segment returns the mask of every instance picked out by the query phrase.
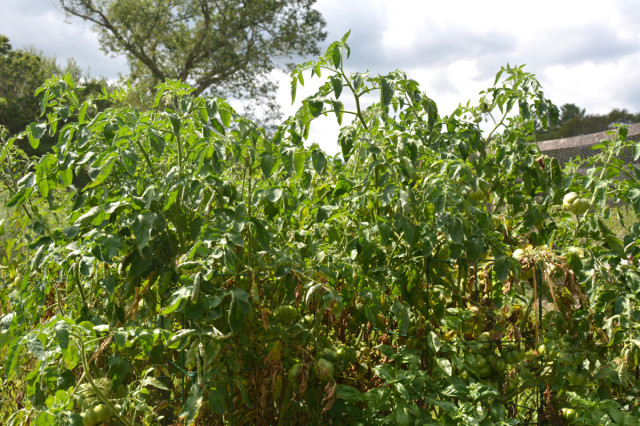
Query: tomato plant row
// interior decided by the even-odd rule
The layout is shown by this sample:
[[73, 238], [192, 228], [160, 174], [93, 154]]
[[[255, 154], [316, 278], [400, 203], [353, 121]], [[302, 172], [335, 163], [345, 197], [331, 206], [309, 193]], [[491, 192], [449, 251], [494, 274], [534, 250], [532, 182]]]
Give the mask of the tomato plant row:
[[[44, 122], [4, 141], [1, 155], [15, 228], [29, 224], [14, 240], [20, 249], [6, 255], [2, 273], [0, 343], [6, 389], [23, 389], [25, 398], [4, 413], [4, 423], [151, 424], [179, 419], [185, 423], [293, 424], [316, 421], [352, 424], [514, 424], [519, 421], [630, 424], [638, 421], [640, 223], [626, 219], [640, 214], [640, 189], [638, 168], [617, 162], [614, 152], [631, 148], [640, 157], [639, 143], [626, 140], [623, 127], [614, 133], [584, 175], [561, 169], [556, 160], [540, 154], [535, 144], [536, 129], [558, 114], [535, 78], [521, 67], [504, 67], [477, 106], [461, 105], [449, 115], [440, 115], [435, 102], [399, 70], [384, 76], [345, 72], [344, 62], [350, 51], [345, 38], [332, 44], [322, 58], [298, 66], [292, 73], [292, 98], [309, 73], [327, 82], [271, 135], [236, 113], [223, 99], [192, 97], [190, 86], [173, 80], [160, 85], [152, 110], [129, 108], [126, 89], [107, 96], [114, 106], [100, 111], [92, 98], [80, 104], [70, 78], [50, 79], [40, 90]], [[354, 120], [342, 126], [338, 140], [342, 154], [331, 158], [315, 145], [305, 146], [312, 120], [327, 115]], [[27, 138], [35, 146], [45, 130], [59, 139], [52, 152], [39, 159], [25, 157], [13, 145], [17, 138]], [[606, 224], [617, 215], [625, 232], [616, 236]], [[485, 119], [495, 126], [485, 135], [478, 126]]]

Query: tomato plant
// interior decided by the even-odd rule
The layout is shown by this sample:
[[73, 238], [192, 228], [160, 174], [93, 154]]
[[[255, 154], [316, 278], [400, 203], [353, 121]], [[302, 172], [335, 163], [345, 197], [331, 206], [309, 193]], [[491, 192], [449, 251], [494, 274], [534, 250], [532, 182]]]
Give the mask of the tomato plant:
[[[435, 102], [401, 71], [376, 76], [345, 71], [349, 50], [346, 37], [332, 44], [322, 58], [299, 65], [292, 73], [292, 98], [306, 77], [325, 78], [317, 92], [271, 134], [236, 113], [223, 98], [194, 97], [190, 86], [173, 80], [160, 84], [152, 110], [128, 107], [126, 89], [105, 96], [111, 108], [96, 110], [96, 98], [80, 102], [71, 78], [51, 78], [40, 90], [44, 130], [58, 137], [58, 144], [41, 159], [25, 157], [13, 144], [22, 137], [37, 145], [41, 131], [3, 137], [2, 160], [8, 205], [16, 217], [13, 241], [23, 254], [3, 259], [0, 330], [4, 383], [24, 390], [25, 399], [6, 415], [6, 423], [41, 422], [94, 422], [110, 420], [127, 425], [159, 422], [277, 424], [316, 422], [418, 424], [492, 424], [521, 421], [625, 422], [638, 418], [639, 315], [640, 193], [636, 167], [618, 162], [615, 153], [628, 148], [640, 157], [640, 144], [625, 139], [624, 127], [617, 130], [585, 175], [562, 169], [555, 159], [541, 155], [535, 144], [536, 129], [558, 114], [535, 78], [522, 67], [504, 67], [476, 106], [467, 103], [442, 116]], [[342, 125], [338, 141], [342, 153], [334, 158], [308, 142], [311, 121], [331, 115]], [[609, 224], [617, 219], [624, 232], [615, 235]], [[494, 123], [486, 134], [478, 126], [483, 119]]]

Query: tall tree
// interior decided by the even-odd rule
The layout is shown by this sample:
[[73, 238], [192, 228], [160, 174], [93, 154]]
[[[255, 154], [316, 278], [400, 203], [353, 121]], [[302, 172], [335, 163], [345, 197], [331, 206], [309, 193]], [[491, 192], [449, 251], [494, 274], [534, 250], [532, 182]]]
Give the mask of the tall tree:
[[34, 95], [35, 90], [42, 84], [44, 80], [57, 70], [54, 60], [45, 57], [34, 51], [13, 49], [8, 38], [0, 34], [0, 123], [12, 133], [22, 130], [39, 115], [39, 104]]
[[319, 55], [318, 43], [325, 39], [325, 22], [320, 13], [312, 8], [316, 0], [59, 0], [62, 8], [67, 14], [79, 17], [92, 23], [99, 36], [102, 50], [111, 54], [125, 54], [129, 63], [132, 79], [154, 85], [167, 79], [179, 79], [193, 85], [196, 96], [210, 89], [215, 95], [257, 100], [266, 103], [274, 99], [275, 83], [269, 79], [269, 73], [275, 69], [285, 69], [290, 66], [285, 61], [299, 55]]

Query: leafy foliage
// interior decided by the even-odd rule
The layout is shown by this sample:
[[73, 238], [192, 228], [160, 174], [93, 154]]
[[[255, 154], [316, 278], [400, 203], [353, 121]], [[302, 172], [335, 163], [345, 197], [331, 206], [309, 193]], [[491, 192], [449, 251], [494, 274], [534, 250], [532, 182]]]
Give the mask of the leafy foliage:
[[[602, 148], [607, 163], [595, 162], [585, 176], [563, 172], [555, 160], [540, 155], [533, 142], [536, 122], [546, 122], [554, 107], [544, 96], [535, 77], [520, 67], [504, 67], [478, 106], [462, 105], [449, 115], [440, 115], [435, 102], [401, 71], [377, 76], [344, 72], [343, 61], [350, 52], [345, 38], [330, 45], [325, 55], [292, 71], [292, 97], [308, 71], [327, 82], [269, 137], [221, 99], [194, 96], [194, 88], [173, 80], [159, 86], [153, 110], [117, 107], [96, 111], [92, 99], [80, 103], [71, 79], [50, 79], [40, 90], [48, 121], [46, 131], [59, 136], [52, 153], [28, 165], [12, 187], [9, 206], [18, 207], [37, 218], [25, 234], [30, 252], [23, 260], [7, 261], [2, 276], [0, 339], [6, 386], [24, 390], [26, 398], [8, 416], [6, 423], [79, 421], [103, 412], [122, 424], [175, 421], [211, 423], [284, 424], [329, 421], [351, 424], [506, 424], [541, 421], [561, 423], [574, 414], [584, 424], [638, 421], [638, 319], [640, 223], [626, 224], [623, 239], [611, 233], [603, 220], [624, 207], [639, 215], [637, 168], [617, 163], [610, 153], [628, 146], [640, 152], [637, 142], [626, 141], [623, 127]], [[355, 118], [340, 131], [341, 156], [330, 157], [317, 148], [304, 146], [312, 119], [323, 115]], [[578, 217], [560, 208], [566, 191], [591, 200], [591, 208]], [[56, 226], [40, 214], [45, 203], [68, 209], [64, 225]], [[0, 161], [11, 158], [17, 138], [36, 137], [39, 130], [30, 129], [5, 141]], [[74, 175], [84, 169], [92, 180], [80, 190], [68, 189]], [[496, 115], [495, 128], [485, 138], [476, 123]], [[343, 109], [346, 95], [354, 96], [355, 112]], [[380, 98], [366, 105], [373, 92]]]

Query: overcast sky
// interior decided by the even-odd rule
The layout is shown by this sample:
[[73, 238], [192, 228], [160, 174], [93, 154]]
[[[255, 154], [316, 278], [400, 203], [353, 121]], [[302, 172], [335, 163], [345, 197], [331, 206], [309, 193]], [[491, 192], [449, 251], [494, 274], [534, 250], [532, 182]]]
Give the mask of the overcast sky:
[[[593, 114], [607, 113], [614, 108], [625, 108], [632, 112], [640, 112], [640, 2], [636, 0], [539, 0], [532, 2], [493, 0], [482, 2], [471, 0], [317, 0], [316, 7], [327, 20], [328, 37], [324, 47], [351, 29], [349, 41], [352, 53], [348, 66], [351, 71], [369, 71], [374, 74], [400, 69], [419, 82], [422, 88], [438, 105], [441, 113], [448, 114], [459, 104], [477, 100], [477, 93], [493, 84], [493, 78], [501, 66], [527, 64], [525, 70], [536, 74], [548, 98], [557, 104], [574, 103]], [[119, 73], [127, 74], [126, 62], [123, 57], [111, 58], [101, 52], [95, 35], [88, 24], [76, 19], [67, 20], [57, 6], [57, 0], [0, 0], [0, 33], [9, 37], [15, 50], [31, 46], [59, 59], [62, 65], [68, 57], [74, 57], [80, 67], [93, 75], [116, 79]], [[311, 137], [331, 153], [336, 153], [335, 135], [336, 125], [332, 121], [312, 127]], [[284, 83], [278, 96], [288, 114], [298, 105], [291, 107], [288, 78], [282, 77]]]

